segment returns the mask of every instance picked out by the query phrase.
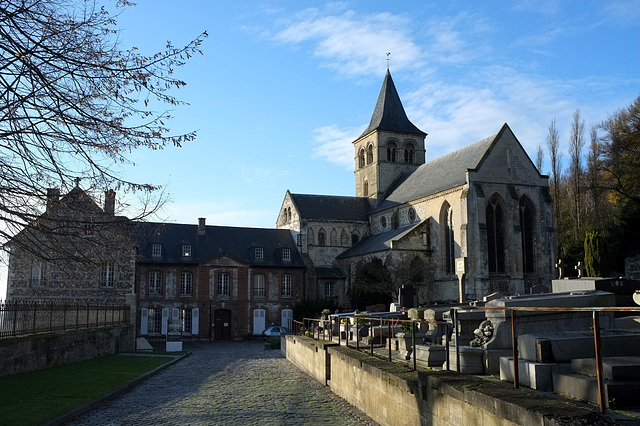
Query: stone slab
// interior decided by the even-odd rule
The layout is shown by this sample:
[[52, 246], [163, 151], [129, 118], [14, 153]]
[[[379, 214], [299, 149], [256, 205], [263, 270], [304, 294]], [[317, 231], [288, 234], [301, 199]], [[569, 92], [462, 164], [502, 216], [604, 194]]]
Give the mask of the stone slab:
[[[640, 356], [632, 356], [628, 357], [604, 357], [602, 361], [603, 373], [605, 379], [614, 380], [640, 380]], [[571, 364], [572, 372], [589, 376], [596, 377], [596, 362], [595, 358], [585, 358], [581, 359], [572, 359]]]
[[[538, 341], [546, 340], [551, 349], [553, 362], [569, 362], [573, 359], [582, 358], [591, 358], [595, 357], [593, 332], [589, 331], [570, 331], [555, 333], [551, 332], [540, 334], [526, 334], [518, 336], [518, 349], [520, 358], [530, 361], [538, 361], [537, 355], [539, 352], [538, 348], [540, 345]], [[635, 356], [640, 355], [640, 332], [629, 330], [602, 330], [601, 335], [601, 351], [603, 356], [611, 357], [616, 356]]]
[[[541, 391], [552, 391], [553, 387], [552, 374], [555, 364], [537, 363], [524, 360], [518, 360], [518, 364], [519, 384]], [[513, 357], [500, 357], [500, 380], [514, 382], [513, 371]]]

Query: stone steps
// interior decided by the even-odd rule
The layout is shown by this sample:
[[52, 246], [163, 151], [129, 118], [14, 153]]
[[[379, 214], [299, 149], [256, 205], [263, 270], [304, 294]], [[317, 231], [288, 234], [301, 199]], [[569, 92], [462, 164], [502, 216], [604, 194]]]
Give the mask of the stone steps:
[[[608, 406], [617, 407], [623, 407], [638, 406], [638, 395], [640, 391], [640, 357], [611, 357], [603, 358], [603, 370], [605, 393], [605, 398]], [[562, 373], [558, 372], [552, 374], [553, 388], [555, 392], [575, 398], [597, 404], [599, 403], [598, 388], [596, 373], [595, 359], [591, 358], [575, 359], [571, 362], [571, 373]]]

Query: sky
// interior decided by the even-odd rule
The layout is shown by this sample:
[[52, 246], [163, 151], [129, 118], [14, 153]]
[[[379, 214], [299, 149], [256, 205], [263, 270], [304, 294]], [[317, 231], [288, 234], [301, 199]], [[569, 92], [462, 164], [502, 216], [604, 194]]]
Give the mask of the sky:
[[[136, 164], [120, 170], [124, 179], [163, 185], [170, 201], [154, 220], [194, 224], [203, 216], [209, 225], [273, 227], [286, 192], [354, 196], [355, 190], [353, 141], [367, 128], [388, 66], [410, 121], [426, 133], [427, 162], [496, 133], [507, 122], [533, 160], [540, 145], [548, 158], [546, 142], [550, 120], [555, 118], [566, 163], [571, 120], [577, 108], [585, 122], [587, 141], [590, 128], [631, 103], [640, 95], [640, 1], [531, 0], [513, 1], [390, 1], [362, 0], [329, 2], [261, 0], [205, 1], [137, 0], [137, 6], [121, 9], [117, 19], [121, 48], [138, 47], [143, 55], [162, 50], [169, 39], [175, 46], [184, 45], [206, 30], [209, 36], [202, 45], [203, 55], [196, 55], [175, 72], [188, 85], [172, 93], [189, 104], [173, 109], [174, 119], [166, 124], [177, 134], [197, 130], [197, 139], [178, 148], [171, 147], [158, 151], [136, 150], [129, 159]], [[551, 172], [546, 161], [542, 172]]]

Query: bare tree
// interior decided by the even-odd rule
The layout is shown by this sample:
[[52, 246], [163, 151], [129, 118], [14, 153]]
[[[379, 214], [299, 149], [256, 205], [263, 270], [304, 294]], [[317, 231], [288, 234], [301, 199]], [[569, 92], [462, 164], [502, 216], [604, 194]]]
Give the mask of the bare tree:
[[581, 225], [581, 179], [583, 171], [582, 168], [582, 152], [584, 145], [584, 129], [585, 123], [581, 116], [578, 108], [574, 113], [571, 127], [569, 149], [571, 163], [570, 164], [570, 171], [574, 209], [573, 213], [574, 217], [574, 224], [577, 235]]
[[543, 174], [542, 169], [543, 164], [544, 160], [544, 152], [542, 147], [543, 146], [539, 144], [537, 148], [536, 159], [535, 163], [537, 169], [539, 173]]
[[549, 125], [549, 133], [547, 139], [547, 144], [551, 166], [551, 192], [554, 203], [554, 223], [558, 226], [559, 216], [559, 196], [561, 172], [561, 154], [559, 144], [559, 138], [558, 131], [556, 127], [556, 119], [552, 118]]
[[[169, 92], [186, 84], [173, 74], [193, 54], [199, 51], [206, 33], [202, 33], [184, 47], [175, 47], [168, 42], [165, 50], [151, 55], [144, 55], [135, 49], [122, 50], [119, 46], [116, 19], [94, 0], [5, 0], [0, 2], [0, 221], [0, 243], [4, 244], [21, 229], [38, 225], [38, 232], [46, 233], [45, 224], [52, 221], [36, 221], [44, 206], [48, 188], [61, 188], [65, 193], [79, 177], [88, 191], [120, 190], [149, 195], [150, 201], [142, 207], [141, 216], [153, 211], [159, 206], [159, 197], [150, 195], [159, 186], [128, 181], [118, 175], [116, 166], [130, 163], [126, 156], [136, 148], [161, 149], [167, 146], [178, 146], [195, 138], [195, 133], [173, 135], [165, 123], [170, 117], [169, 111], [152, 111], [149, 104], [173, 107], [183, 104]], [[117, 0], [118, 7], [131, 6], [127, 0]]]

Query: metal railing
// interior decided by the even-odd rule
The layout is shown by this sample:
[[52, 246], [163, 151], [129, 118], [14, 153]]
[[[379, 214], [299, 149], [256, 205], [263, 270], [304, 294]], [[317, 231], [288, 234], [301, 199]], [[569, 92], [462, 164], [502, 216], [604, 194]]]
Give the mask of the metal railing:
[[[460, 346], [467, 346], [457, 344], [460, 340], [460, 313], [464, 312], [497, 310], [506, 311], [505, 318], [510, 321], [512, 353], [513, 359], [512, 371], [514, 380], [514, 388], [519, 388], [518, 353], [518, 333], [517, 312], [584, 312], [592, 313], [592, 324], [590, 328], [593, 333], [594, 348], [600, 412], [605, 413], [606, 409], [606, 402], [602, 361], [602, 343], [600, 335], [600, 329], [599, 314], [603, 312], [626, 313], [640, 313], [640, 308], [636, 307], [494, 307], [465, 306], [452, 308], [450, 312], [451, 321], [409, 320], [359, 315], [332, 316], [328, 319], [304, 318], [302, 322], [294, 321], [294, 334], [303, 334], [308, 331], [308, 336], [318, 340], [333, 340], [334, 336], [333, 331], [336, 320], [345, 322], [345, 325], [355, 325], [355, 338], [349, 339], [349, 331], [345, 336], [345, 343], [348, 348], [351, 342], [355, 341], [354, 349], [370, 351], [371, 355], [381, 355], [374, 352], [375, 342], [375, 333], [370, 337], [367, 345], [361, 344], [360, 325], [371, 325], [378, 324], [380, 338], [377, 344], [379, 349], [385, 347], [382, 330], [383, 326], [387, 328], [387, 336], [392, 337], [392, 332], [398, 325], [409, 324], [412, 346], [411, 357], [413, 370], [417, 370], [416, 349], [416, 332], [422, 324], [446, 326], [446, 338], [441, 346], [445, 346], [445, 361], [442, 369], [450, 370], [450, 344], [454, 345], [456, 360], [456, 370], [460, 373]], [[387, 357], [390, 362], [394, 361], [391, 345], [387, 343], [388, 353]], [[342, 334], [339, 328], [337, 335], [337, 344], [342, 344]], [[326, 334], [325, 329], [331, 330]]]
[[0, 338], [12, 337], [38, 333], [116, 325], [128, 323], [130, 319], [130, 306], [122, 304], [73, 304], [58, 302], [1, 302], [0, 307]]

